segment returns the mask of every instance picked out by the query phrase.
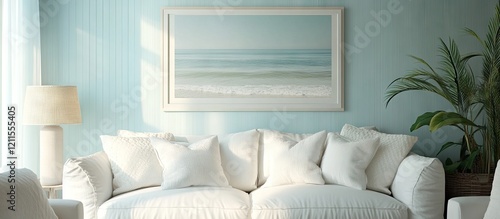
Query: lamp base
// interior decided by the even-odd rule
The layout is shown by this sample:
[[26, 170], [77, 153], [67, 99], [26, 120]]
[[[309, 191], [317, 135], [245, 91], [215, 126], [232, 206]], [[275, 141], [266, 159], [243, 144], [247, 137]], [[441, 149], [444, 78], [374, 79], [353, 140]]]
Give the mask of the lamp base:
[[40, 182], [42, 186], [62, 185], [63, 154], [63, 129], [58, 125], [49, 125], [47, 126], [43, 126], [40, 131]]

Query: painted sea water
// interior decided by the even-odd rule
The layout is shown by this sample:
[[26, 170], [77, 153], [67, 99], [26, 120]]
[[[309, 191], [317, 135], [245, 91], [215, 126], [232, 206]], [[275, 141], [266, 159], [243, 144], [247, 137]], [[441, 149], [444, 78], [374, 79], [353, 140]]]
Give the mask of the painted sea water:
[[290, 98], [302, 98], [306, 97], [325, 98], [332, 97], [332, 76], [331, 49], [175, 49], [175, 98], [217, 98], [221, 97], [254, 98], [269, 98], [273, 97]]

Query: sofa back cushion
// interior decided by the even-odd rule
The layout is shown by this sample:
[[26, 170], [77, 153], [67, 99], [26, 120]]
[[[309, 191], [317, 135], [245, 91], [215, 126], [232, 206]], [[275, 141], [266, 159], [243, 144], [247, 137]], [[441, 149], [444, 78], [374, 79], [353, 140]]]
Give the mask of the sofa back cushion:
[[[219, 140], [222, 165], [225, 175], [229, 181], [229, 185], [240, 190], [249, 192], [257, 188], [258, 161], [259, 133], [256, 129], [247, 131], [228, 134], [218, 136]], [[200, 136], [188, 135], [184, 136], [180, 135], [175, 135], [175, 141], [180, 142], [194, 143], [195, 142], [209, 137], [211, 136]]]
[[112, 187], [112, 181], [113, 177], [109, 159], [104, 151], [101, 151], [94, 154], [82, 157], [69, 158], [64, 165], [63, 172], [63, 187], [62, 191], [63, 199], [70, 199], [82, 202], [84, 209], [84, 215], [85, 219], [96, 219], [99, 206], [112, 197], [113, 188]]
[[126, 130], [118, 130], [117, 132], [117, 136], [126, 137], [154, 137], [167, 140], [173, 140], [174, 138], [173, 134], [168, 132], [137, 132]]
[[219, 141], [220, 141], [221, 150], [222, 166], [231, 186], [238, 189], [249, 192], [257, 188], [258, 162], [259, 131], [258, 133], [256, 129], [248, 131], [224, 135], [220, 135]]

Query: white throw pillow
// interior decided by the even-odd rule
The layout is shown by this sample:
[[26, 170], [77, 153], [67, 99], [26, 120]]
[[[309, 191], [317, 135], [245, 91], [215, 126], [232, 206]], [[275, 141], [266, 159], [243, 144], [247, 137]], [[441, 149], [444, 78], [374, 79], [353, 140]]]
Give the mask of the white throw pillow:
[[379, 146], [380, 139], [378, 137], [354, 142], [346, 137], [336, 134], [330, 134], [328, 136], [326, 149], [322, 159], [321, 166], [322, 174], [326, 184], [338, 184], [361, 190], [366, 190], [367, 178], [365, 171], [372, 160]]
[[145, 132], [135, 132], [127, 130], [118, 130], [117, 133], [118, 136], [125, 137], [155, 137], [171, 141], [172, 139], [173, 141], [174, 137], [172, 133], [164, 132], [155, 133]]
[[377, 137], [380, 137], [380, 146], [369, 166], [367, 167], [366, 172], [368, 180], [367, 185], [367, 189], [381, 192], [387, 194], [391, 194], [390, 187], [394, 178], [400, 163], [407, 156], [411, 149], [418, 139], [417, 137], [399, 134], [388, 134], [377, 132], [377, 131], [360, 128], [347, 124], [345, 124], [340, 134], [356, 141], [359, 140]]
[[500, 215], [500, 159], [497, 163], [497, 165], [494, 177], [491, 194], [490, 197], [490, 201], [485, 214], [484, 219], [498, 219]]
[[162, 181], [162, 168], [157, 158], [155, 151], [150, 142], [149, 138], [143, 137], [124, 137], [103, 135], [101, 138], [104, 150], [108, 156], [113, 174], [113, 196], [130, 191], [145, 187], [156, 186], [160, 185]]
[[163, 181], [161, 184], [162, 189], [172, 189], [193, 186], [214, 186], [229, 187], [228, 181], [222, 168], [219, 145], [217, 135], [194, 143], [187, 146], [173, 142], [166, 141], [155, 137], [151, 137], [151, 142], [163, 167]]
[[49, 219], [57, 219], [57, 216], [49, 204], [47, 197], [40, 184], [35, 173], [28, 169], [17, 169], [13, 170], [7, 169], [5, 171], [0, 173], [0, 190], [2, 199], [0, 202], [0, 218], [26, 218]]
[[273, 158], [269, 169], [270, 173], [263, 187], [268, 187], [282, 185], [299, 183], [316, 184], [325, 184], [321, 174], [321, 170], [318, 165], [321, 159], [325, 144], [326, 135], [327, 135], [326, 131], [321, 131], [306, 138], [298, 142], [289, 139], [281, 135], [275, 135], [273, 143], [269, 145], [272, 149]]
[[266, 181], [269, 176], [270, 167], [270, 163], [272, 163], [276, 154], [274, 150], [276, 149], [273, 146], [275, 140], [275, 136], [277, 135], [284, 139], [287, 139], [294, 142], [298, 142], [312, 135], [310, 134], [302, 134], [288, 133], [280, 132], [275, 130], [257, 129], [260, 134], [259, 140], [258, 159], [258, 186], [262, 186]]
[[259, 133], [256, 129], [252, 130], [220, 136], [220, 147], [222, 166], [225, 174], [231, 186], [240, 190], [249, 192], [257, 188], [258, 162]]

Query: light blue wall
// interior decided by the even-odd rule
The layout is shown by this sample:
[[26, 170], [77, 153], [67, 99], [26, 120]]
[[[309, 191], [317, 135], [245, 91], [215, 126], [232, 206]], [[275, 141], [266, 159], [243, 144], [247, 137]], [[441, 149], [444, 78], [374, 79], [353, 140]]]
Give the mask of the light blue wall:
[[[115, 134], [117, 129], [127, 129], [139, 131], [169, 131], [175, 134], [205, 134], [233, 132], [257, 128], [272, 128], [292, 132], [314, 132], [321, 130], [339, 131], [345, 123], [361, 126], [374, 125], [384, 132], [409, 134], [409, 127], [417, 116], [426, 111], [450, 108], [435, 96], [419, 93], [407, 93], [397, 98], [386, 108], [384, 102], [385, 89], [391, 81], [417, 66], [408, 54], [424, 57], [436, 65], [438, 38], [454, 37], [461, 45], [464, 52], [478, 51], [478, 44], [463, 32], [463, 27], [470, 27], [484, 35], [489, 17], [493, 14], [496, 1], [444, 0], [429, 1], [415, 0], [370, 0], [364, 1], [342, 0], [297, 0], [293, 1], [277, 0], [182, 0], [169, 1], [161, 0], [71, 0], [67, 1], [41, 0], [41, 13], [48, 14], [46, 23], [42, 22], [42, 84], [77, 85], [82, 109], [83, 123], [79, 125], [65, 125], [65, 157], [85, 155], [101, 150], [99, 134]], [[230, 7], [279, 6], [293, 7], [312, 6], [345, 6], [345, 112], [162, 112], [161, 107], [161, 80], [160, 61], [161, 19], [160, 8], [169, 6], [212, 7], [219, 11], [221, 5], [229, 6], [228, 11]], [[431, 134], [423, 129], [410, 134], [419, 136], [420, 140], [414, 150], [423, 155], [434, 155], [439, 144], [455, 137], [452, 132]], [[388, 12], [391, 7], [397, 8], [389, 18], [380, 23], [372, 14]], [[37, 165], [36, 154], [31, 165]]]

